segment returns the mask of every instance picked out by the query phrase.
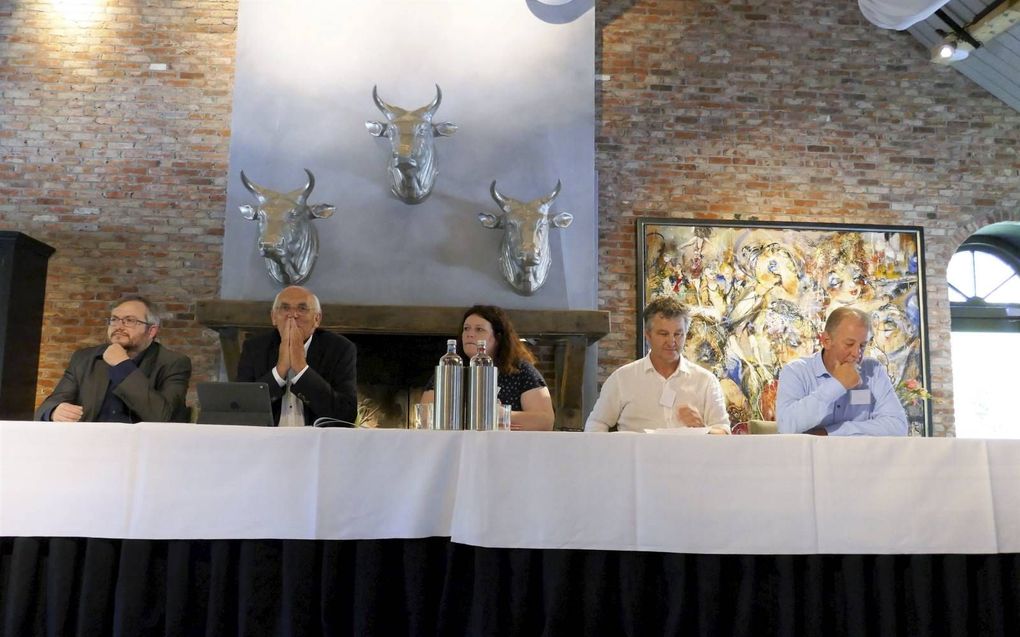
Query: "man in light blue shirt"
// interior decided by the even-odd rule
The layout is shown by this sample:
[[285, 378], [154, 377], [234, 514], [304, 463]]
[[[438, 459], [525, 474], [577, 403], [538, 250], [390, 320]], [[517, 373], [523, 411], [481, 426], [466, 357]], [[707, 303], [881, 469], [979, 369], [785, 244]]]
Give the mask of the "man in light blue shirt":
[[885, 367], [877, 360], [863, 357], [863, 351], [871, 337], [870, 320], [866, 313], [856, 308], [842, 307], [830, 313], [820, 337], [823, 350], [812, 356], [790, 362], [780, 371], [776, 410], [779, 433], [807, 433], [823, 435], [907, 435], [907, 418]]

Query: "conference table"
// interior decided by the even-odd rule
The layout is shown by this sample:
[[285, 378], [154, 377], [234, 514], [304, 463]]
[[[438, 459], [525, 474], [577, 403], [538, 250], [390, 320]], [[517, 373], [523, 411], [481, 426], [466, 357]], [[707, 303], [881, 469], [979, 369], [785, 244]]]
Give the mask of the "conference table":
[[1020, 635], [1020, 441], [925, 438], [822, 438], [810, 436], [710, 436], [675, 433], [456, 432], [377, 429], [271, 428], [182, 424], [0, 422], [0, 634], [245, 635], [393, 635], [905, 634]]

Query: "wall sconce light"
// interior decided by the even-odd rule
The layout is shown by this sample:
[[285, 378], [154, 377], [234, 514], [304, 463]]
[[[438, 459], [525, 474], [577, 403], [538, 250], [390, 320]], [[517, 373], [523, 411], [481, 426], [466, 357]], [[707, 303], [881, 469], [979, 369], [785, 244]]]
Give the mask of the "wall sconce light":
[[50, 0], [54, 11], [63, 19], [80, 27], [87, 27], [99, 21], [104, 15], [106, 0]]

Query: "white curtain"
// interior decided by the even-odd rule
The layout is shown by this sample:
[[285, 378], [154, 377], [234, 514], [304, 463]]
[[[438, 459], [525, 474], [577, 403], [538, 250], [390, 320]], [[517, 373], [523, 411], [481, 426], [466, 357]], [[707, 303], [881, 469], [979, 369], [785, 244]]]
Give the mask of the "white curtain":
[[875, 25], [886, 29], [903, 30], [929, 17], [938, 9], [947, 4], [949, 0], [858, 0], [859, 6], [863, 15]]

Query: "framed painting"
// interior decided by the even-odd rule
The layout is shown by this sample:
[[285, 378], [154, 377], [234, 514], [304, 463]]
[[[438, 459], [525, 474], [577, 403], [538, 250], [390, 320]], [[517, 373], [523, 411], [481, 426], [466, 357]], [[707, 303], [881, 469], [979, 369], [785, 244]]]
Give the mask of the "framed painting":
[[[931, 435], [931, 400], [912, 400], [910, 387], [930, 387], [923, 256], [922, 228], [770, 222], [740, 222], [642, 218], [637, 220], [638, 282], [638, 326], [641, 309], [654, 297], [673, 295], [691, 308], [692, 317], [684, 356], [716, 374], [723, 386], [732, 422], [774, 419], [779, 370], [788, 362], [821, 349], [818, 337], [828, 313], [840, 306], [854, 306], [871, 314], [872, 338], [865, 354], [881, 361], [888, 370], [907, 411], [911, 433]], [[645, 342], [639, 329], [637, 355], [645, 356]]]

